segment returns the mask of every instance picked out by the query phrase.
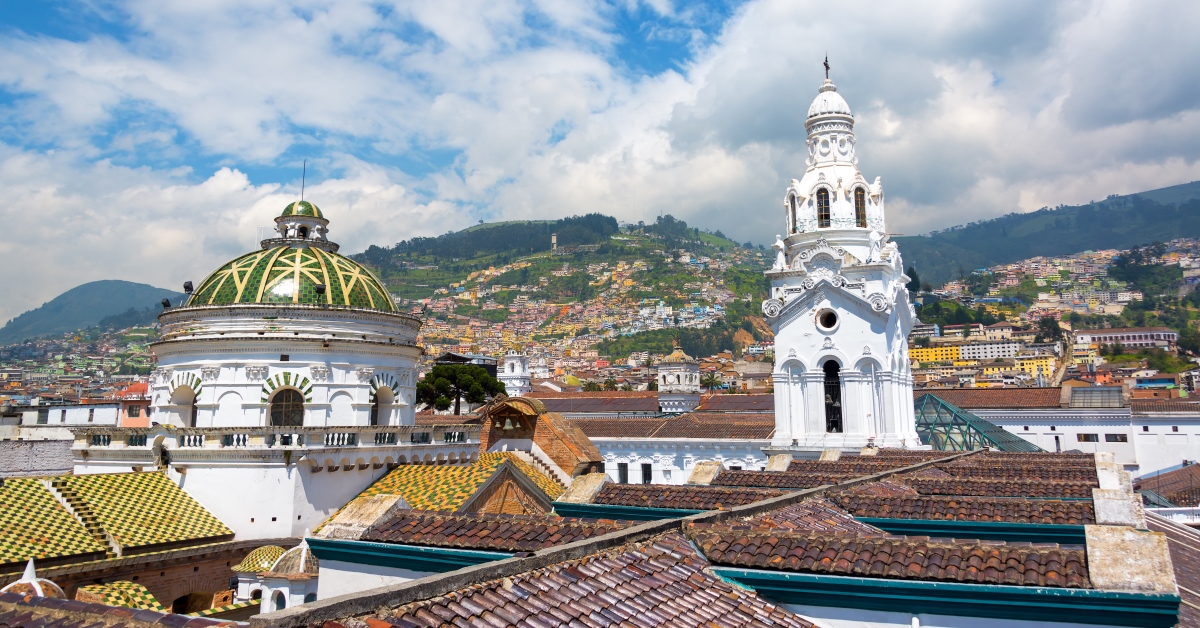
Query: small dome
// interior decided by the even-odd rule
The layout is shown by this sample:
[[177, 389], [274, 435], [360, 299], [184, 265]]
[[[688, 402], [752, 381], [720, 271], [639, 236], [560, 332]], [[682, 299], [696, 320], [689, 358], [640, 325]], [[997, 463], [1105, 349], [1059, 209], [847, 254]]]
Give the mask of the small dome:
[[819, 90], [819, 94], [813, 101], [808, 110], [807, 117], [812, 118], [817, 116], [833, 114], [851, 116], [851, 111], [849, 105], [841, 95], [837, 93], [836, 86], [827, 78]]
[[286, 552], [283, 547], [272, 545], [256, 548], [244, 558], [242, 562], [232, 568], [232, 571], [244, 573], [256, 573], [270, 570], [271, 566]]
[[662, 359], [661, 363], [666, 364], [696, 364], [696, 361], [690, 356], [683, 352], [682, 347], [676, 346], [671, 354], [667, 355]]
[[302, 540], [300, 544], [282, 554], [269, 569], [272, 574], [289, 575], [318, 575], [319, 569], [319, 562], [309, 549], [306, 540]]
[[34, 562], [31, 557], [21, 579], [11, 583], [0, 589], [0, 593], [11, 593], [21, 595], [29, 595], [41, 597], [67, 599], [64, 591], [55, 583], [47, 579], [37, 577], [34, 566]]
[[319, 208], [313, 204], [306, 201], [297, 201], [288, 204], [280, 215], [280, 217], [303, 216], [324, 219], [323, 215]]

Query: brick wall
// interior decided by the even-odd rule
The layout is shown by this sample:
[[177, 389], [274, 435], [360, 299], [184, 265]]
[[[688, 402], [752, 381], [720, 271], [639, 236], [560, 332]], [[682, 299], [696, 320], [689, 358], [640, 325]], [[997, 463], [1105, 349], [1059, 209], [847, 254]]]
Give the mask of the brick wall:
[[505, 471], [503, 476], [486, 488], [476, 501], [477, 506], [473, 510], [480, 513], [491, 514], [513, 514], [544, 515], [548, 512], [531, 496]]
[[67, 440], [18, 441], [14, 440], [0, 441], [0, 477], [12, 477], [65, 474], [72, 472], [73, 464], [71, 449], [72, 441]]

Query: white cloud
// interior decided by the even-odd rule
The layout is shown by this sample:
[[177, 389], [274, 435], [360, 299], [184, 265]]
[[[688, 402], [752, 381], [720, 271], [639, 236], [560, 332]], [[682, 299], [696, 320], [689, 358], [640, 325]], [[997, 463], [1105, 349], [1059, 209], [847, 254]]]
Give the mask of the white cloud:
[[[334, 238], [349, 252], [418, 235], [433, 235], [485, 219], [546, 218], [597, 211], [634, 221], [667, 213], [744, 240], [766, 241], [779, 230], [781, 196], [787, 180], [803, 172], [803, 116], [821, 78], [820, 60], [828, 52], [836, 81], [858, 115], [860, 166], [867, 177], [884, 176], [892, 229], [912, 233], [1039, 206], [1073, 203], [1200, 178], [1200, 71], [1194, 64], [1200, 45], [1186, 30], [1200, 18], [1200, 4], [1061, 2], [854, 4], [760, 0], [743, 5], [716, 33], [699, 33], [704, 8], [662, 0], [646, 4], [659, 21], [616, 33], [615, 14], [639, 5], [512, 0], [434, 3], [312, 0], [217, 2], [132, 0], [104, 8], [126, 31], [71, 40], [14, 31], [0, 37], [0, 87], [17, 96], [1, 113], [8, 143], [0, 148], [0, 183], [11, 198], [0, 214], [23, 237], [0, 242], [0, 253], [31, 261], [24, 273], [0, 278], [5, 319], [85, 280], [120, 277], [172, 287], [251, 247], [253, 233], [294, 195], [295, 181], [251, 180], [241, 173], [289, 165], [310, 148], [329, 177], [309, 186], [308, 195], [330, 214]], [[618, 45], [686, 32], [695, 56], [674, 70], [638, 77], [618, 54]], [[432, 172], [405, 172], [397, 163], [437, 163]]]

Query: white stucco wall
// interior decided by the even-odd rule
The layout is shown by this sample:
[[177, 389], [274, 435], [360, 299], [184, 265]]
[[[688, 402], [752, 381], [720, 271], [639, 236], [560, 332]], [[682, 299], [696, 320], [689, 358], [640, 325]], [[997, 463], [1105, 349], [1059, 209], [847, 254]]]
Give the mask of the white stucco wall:
[[322, 600], [341, 595], [363, 592], [372, 589], [416, 580], [434, 574], [434, 572], [415, 571], [398, 567], [385, 567], [329, 560], [321, 560], [319, 569], [318, 598]]
[[739, 467], [745, 470], [759, 470], [766, 467], [767, 457], [762, 450], [771, 444], [766, 440], [750, 440], [591, 438], [605, 460], [606, 472], [612, 482], [619, 482], [618, 465], [624, 463], [629, 465], [629, 483], [642, 483], [641, 464], [651, 464], [653, 484], [681, 485], [686, 483], [694, 466], [701, 462], [717, 460], [723, 462], [726, 468]]
[[822, 628], [1016, 628], [1032, 626], [1044, 626], [1056, 628], [1098, 628], [1097, 624], [1050, 622], [1037, 622], [973, 617], [878, 611], [872, 611], [844, 608], [788, 604], [784, 604], [783, 607], [808, 619]]

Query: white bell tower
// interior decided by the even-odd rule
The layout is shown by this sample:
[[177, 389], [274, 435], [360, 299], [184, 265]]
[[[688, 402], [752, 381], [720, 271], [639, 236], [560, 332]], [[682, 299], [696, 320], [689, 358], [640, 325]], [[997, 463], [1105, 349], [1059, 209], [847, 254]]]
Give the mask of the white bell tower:
[[770, 298], [761, 307], [775, 334], [774, 386], [776, 426], [772, 449], [816, 450], [831, 449], [857, 450], [870, 444], [888, 447], [921, 447], [915, 428], [911, 373], [907, 353], [907, 338], [916, 317], [910, 304], [900, 252], [886, 232], [883, 188], [879, 177], [869, 184], [858, 170], [851, 109], [827, 76], [807, 113], [807, 170], [800, 180], [792, 179], [784, 200], [786, 237], [776, 237], [774, 266], [766, 273], [772, 282]]
[[510, 349], [504, 357], [499, 366], [497, 378], [505, 386], [507, 395], [511, 397], [525, 396], [531, 392], [531, 378], [528, 357], [524, 354]]

